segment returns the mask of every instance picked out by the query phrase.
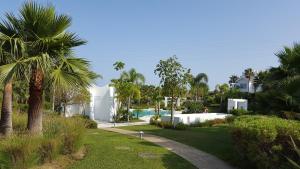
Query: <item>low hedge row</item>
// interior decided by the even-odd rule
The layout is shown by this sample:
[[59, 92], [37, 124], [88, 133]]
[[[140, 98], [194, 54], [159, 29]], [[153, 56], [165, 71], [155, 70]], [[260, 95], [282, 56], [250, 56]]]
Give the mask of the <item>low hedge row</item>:
[[241, 157], [244, 165], [242, 166], [243, 168], [260, 169], [292, 169], [293, 167], [287, 159], [288, 158], [299, 164], [300, 160], [299, 157], [291, 143], [291, 138], [295, 141], [296, 145], [300, 145], [300, 122], [291, 120], [287, 120], [276, 117], [258, 116], [240, 116], [235, 119], [231, 126], [232, 130], [231, 131], [235, 146]]

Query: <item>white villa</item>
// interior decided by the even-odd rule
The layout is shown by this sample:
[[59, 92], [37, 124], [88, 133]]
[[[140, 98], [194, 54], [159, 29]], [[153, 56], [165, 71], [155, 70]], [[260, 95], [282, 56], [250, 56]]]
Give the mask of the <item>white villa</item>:
[[[237, 81], [236, 83], [231, 83], [230, 85], [231, 87], [235, 87], [239, 89], [240, 89], [241, 92], [246, 92], [244, 93], [250, 92], [248, 93], [253, 93], [255, 92], [255, 88], [253, 84], [253, 78], [249, 80], [249, 79], [244, 76], [241, 76]], [[259, 86], [256, 90], [256, 92], [258, 92], [262, 90], [261, 86]]]
[[77, 114], [81, 114], [89, 116], [92, 120], [109, 122], [113, 122], [113, 118], [116, 113], [117, 113], [118, 103], [115, 97], [115, 88], [111, 87], [108, 85], [100, 87], [95, 85], [94, 85], [89, 88], [90, 95], [91, 93], [90, 103], [86, 105], [75, 104], [69, 105], [66, 108], [66, 116], [69, 117]]

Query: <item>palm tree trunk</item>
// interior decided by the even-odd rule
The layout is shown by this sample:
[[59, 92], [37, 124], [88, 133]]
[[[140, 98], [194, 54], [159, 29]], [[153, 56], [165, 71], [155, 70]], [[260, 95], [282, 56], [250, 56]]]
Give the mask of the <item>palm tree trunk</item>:
[[2, 107], [1, 112], [0, 129], [1, 133], [5, 136], [7, 136], [11, 134], [13, 130], [12, 125], [12, 91], [13, 93], [12, 84], [12, 80], [10, 80], [7, 84], [6, 82], [3, 93]]
[[43, 96], [43, 85], [44, 75], [41, 69], [37, 69], [33, 70], [32, 76], [30, 81], [29, 98], [28, 120], [27, 127], [32, 134], [42, 134], [42, 113], [43, 99], [42, 94]]
[[55, 109], [55, 89], [53, 86], [52, 99], [52, 110], [54, 113]]
[[160, 114], [160, 101], [158, 101], [158, 117]]
[[128, 97], [127, 110], [127, 120], [129, 123], [129, 119], [130, 105], [131, 99], [132, 98]]

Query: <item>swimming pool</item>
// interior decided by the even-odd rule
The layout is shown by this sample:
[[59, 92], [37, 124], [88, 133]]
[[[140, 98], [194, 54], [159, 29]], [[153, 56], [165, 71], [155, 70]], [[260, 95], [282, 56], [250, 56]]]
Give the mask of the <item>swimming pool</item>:
[[[156, 114], [157, 114], [154, 109], [143, 109], [139, 111], [135, 111], [133, 108], [131, 111], [133, 115], [133, 117], [141, 117], [148, 116], [152, 116]], [[158, 114], [162, 115], [166, 115], [170, 114], [170, 111], [166, 110], [160, 110], [160, 113]]]

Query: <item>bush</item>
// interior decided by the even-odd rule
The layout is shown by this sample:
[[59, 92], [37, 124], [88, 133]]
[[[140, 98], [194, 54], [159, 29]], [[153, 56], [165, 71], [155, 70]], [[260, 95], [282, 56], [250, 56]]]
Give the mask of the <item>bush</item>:
[[86, 120], [80, 117], [68, 118], [61, 117], [57, 115], [45, 115], [43, 119], [43, 136], [33, 136], [27, 133], [26, 126], [27, 118], [26, 114], [16, 113], [13, 116], [14, 133], [11, 137], [0, 139], [0, 168], [7, 168], [22, 169], [29, 168], [32, 166], [47, 162], [50, 162], [54, 159], [60, 154], [69, 154], [73, 153], [79, 149], [82, 144], [83, 132], [84, 134]]
[[186, 130], [188, 127], [189, 126], [182, 123], [179, 123], [175, 125], [175, 129], [180, 130]]
[[231, 111], [230, 109], [230, 114], [237, 116], [246, 115], [250, 113], [246, 110], [244, 109], [232, 109]]
[[38, 138], [32, 137], [28, 135], [12, 135], [10, 137], [0, 141], [0, 157], [5, 160], [1, 163], [4, 167], [4, 168], [25, 169], [30, 167], [34, 165], [36, 162], [38, 158], [37, 152]]
[[204, 111], [204, 105], [202, 103], [193, 101], [187, 101], [185, 102], [184, 102], [183, 106], [185, 107], [185, 111], [183, 111], [183, 114], [200, 113]]
[[255, 168], [259, 169], [282, 168], [292, 168], [288, 162], [287, 163], [286, 157], [292, 160], [298, 160], [294, 151], [290, 143], [290, 137], [292, 137], [296, 144], [296, 145], [300, 145], [300, 125], [299, 121], [287, 120], [275, 117], [257, 116], [240, 116], [235, 119], [232, 125], [232, 136], [237, 150], [240, 154], [245, 165], [243, 168]]
[[198, 122], [191, 124], [190, 123], [190, 127], [211, 127], [216, 125], [223, 124], [227, 123], [227, 120], [225, 119], [215, 119], [213, 120], [208, 120], [204, 122]]
[[81, 118], [83, 119], [85, 124], [84, 123], [85, 128], [90, 129], [94, 129], [98, 128], [98, 126], [97, 121], [96, 123], [93, 119], [92, 121], [89, 116], [85, 115], [76, 115], [78, 116], [73, 116], [73, 118]]
[[57, 139], [53, 138], [51, 139], [47, 139], [46, 138], [42, 139], [42, 140], [38, 150], [38, 153], [40, 157], [40, 162], [42, 163], [51, 162], [59, 155], [61, 146], [61, 141]]
[[281, 112], [280, 113], [280, 117], [287, 119], [291, 119], [292, 120], [296, 119], [296, 117], [297, 113], [295, 112], [287, 111], [283, 111]]

